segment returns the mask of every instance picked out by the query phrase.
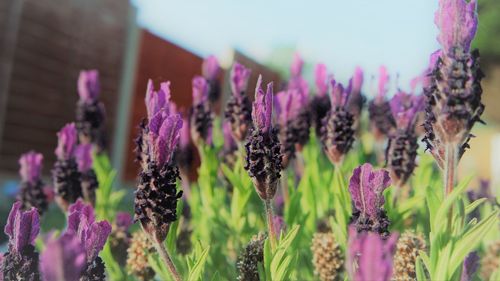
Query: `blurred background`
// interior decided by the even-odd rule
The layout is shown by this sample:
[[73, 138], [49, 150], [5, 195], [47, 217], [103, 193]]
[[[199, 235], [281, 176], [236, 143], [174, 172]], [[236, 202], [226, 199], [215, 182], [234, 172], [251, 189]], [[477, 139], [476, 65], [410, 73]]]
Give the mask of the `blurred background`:
[[[266, 81], [275, 81], [275, 85], [286, 80], [293, 54], [299, 52], [305, 61], [305, 76], [313, 87], [313, 68], [316, 63], [325, 63], [338, 80], [347, 81], [357, 65], [365, 70], [364, 94], [371, 98], [379, 65], [385, 64], [391, 73], [391, 96], [397, 88], [409, 89], [409, 81], [422, 73], [428, 63], [429, 55], [439, 47], [436, 40], [437, 30], [433, 22], [437, 0], [413, 1], [384, 0], [380, 1], [242, 1], [226, 0], [204, 1], [136, 0], [1, 0], [0, 8], [0, 202], [10, 202], [17, 189], [18, 156], [33, 149], [44, 154], [44, 175], [50, 183], [50, 170], [55, 159], [56, 133], [64, 124], [74, 120], [76, 103], [78, 98], [76, 83], [80, 69], [99, 69], [101, 81], [101, 99], [106, 106], [108, 139], [107, 148], [122, 185], [133, 185], [137, 172], [133, 151], [138, 122], [146, 115], [143, 103], [147, 79], [157, 82], [170, 79], [173, 99], [181, 109], [189, 108], [191, 101], [191, 77], [201, 73], [202, 58], [215, 53], [225, 70], [221, 76], [224, 87], [220, 108], [229, 94], [228, 70], [234, 61], [239, 61], [252, 69], [253, 75], [250, 85], [255, 85], [256, 76], [261, 73]], [[481, 64], [486, 76], [483, 84], [486, 126], [478, 125], [473, 132], [477, 137], [471, 141], [472, 149], [461, 162], [462, 174], [473, 172], [495, 184], [500, 182], [500, 2], [496, 0], [479, 0], [479, 29], [474, 44], [481, 52]], [[4, 214], [11, 205], [1, 203], [0, 213]]]

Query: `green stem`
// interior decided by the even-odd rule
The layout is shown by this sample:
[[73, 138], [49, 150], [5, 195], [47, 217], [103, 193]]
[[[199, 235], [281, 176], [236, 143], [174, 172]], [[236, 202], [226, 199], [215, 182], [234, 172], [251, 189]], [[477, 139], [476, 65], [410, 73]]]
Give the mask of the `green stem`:
[[182, 279], [179, 273], [176, 268], [176, 267], [171, 258], [170, 255], [164, 245], [156, 236], [157, 235], [153, 235], [153, 243], [157, 251], [167, 267], [171, 274], [173, 279], [176, 281], [182, 281]]
[[269, 237], [272, 251], [276, 250], [276, 243], [277, 245], [276, 238], [277, 236], [275, 227], [274, 222], [274, 216], [271, 199], [266, 199], [264, 201], [266, 213], [268, 229]]
[[[457, 146], [453, 144], [447, 144], [445, 147], [445, 159], [444, 182], [444, 199], [452, 192], [454, 187], [456, 183], [457, 172], [458, 156]], [[448, 227], [451, 232], [452, 221], [453, 217], [453, 208], [451, 207], [448, 214]]]

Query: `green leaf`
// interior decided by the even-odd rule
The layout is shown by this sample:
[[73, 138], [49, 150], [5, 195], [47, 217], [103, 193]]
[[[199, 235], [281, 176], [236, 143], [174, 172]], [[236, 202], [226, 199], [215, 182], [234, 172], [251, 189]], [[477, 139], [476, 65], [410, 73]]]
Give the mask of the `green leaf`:
[[424, 281], [426, 280], [425, 273], [423, 267], [423, 263], [421, 258], [419, 256], [416, 261], [415, 268], [417, 279], [419, 281]]
[[206, 261], [207, 259], [210, 246], [206, 247], [208, 248], [205, 248], [198, 258], [197, 260], [192, 267], [189, 272], [188, 279], [193, 281], [197, 280], [201, 280]]
[[472, 178], [473, 177], [468, 177], [459, 184], [445, 199], [442, 203], [437, 212], [433, 222], [434, 228], [433, 230], [440, 231], [440, 228], [444, 226], [448, 220], [447, 217], [449, 211], [451, 207], [468, 186]]
[[483, 203], [489, 199], [486, 198], [481, 198], [471, 203], [465, 207], [465, 214], [468, 215], [471, 213]]

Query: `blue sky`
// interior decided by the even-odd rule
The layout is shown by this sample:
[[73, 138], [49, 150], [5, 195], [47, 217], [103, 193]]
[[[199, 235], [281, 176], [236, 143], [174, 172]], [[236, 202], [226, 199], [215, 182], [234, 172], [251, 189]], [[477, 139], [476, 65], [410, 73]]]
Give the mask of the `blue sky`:
[[[365, 68], [365, 90], [369, 90], [369, 76], [377, 73], [379, 65], [385, 64], [394, 78], [397, 72], [400, 76], [399, 85], [403, 88], [408, 88], [408, 81], [423, 71], [427, 64], [429, 55], [439, 47], [436, 40], [437, 30], [434, 25], [433, 18], [438, 1], [428, 0], [412, 1], [398, 0], [290, 1], [272, 0], [264, 1], [260, 0], [254, 1], [216, 0], [209, 1], [133, 0], [138, 10], [138, 18], [139, 24], [157, 34], [202, 56], [213, 54], [221, 56], [233, 47], [258, 60], [264, 62], [269, 60], [273, 50], [279, 47], [295, 47], [308, 63], [325, 62], [338, 79], [347, 80], [357, 64]], [[395, 79], [392, 79], [392, 87], [395, 88]]]

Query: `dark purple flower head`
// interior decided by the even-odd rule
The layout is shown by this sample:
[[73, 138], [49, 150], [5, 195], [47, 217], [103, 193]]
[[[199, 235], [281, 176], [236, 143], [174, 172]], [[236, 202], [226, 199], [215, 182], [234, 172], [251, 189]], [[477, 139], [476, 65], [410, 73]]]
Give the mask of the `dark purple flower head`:
[[30, 210], [26, 211], [21, 210], [22, 206], [22, 202], [15, 202], [12, 207], [8, 217], [7, 223], [4, 229], [5, 234], [7, 234], [9, 238], [9, 251], [13, 251], [15, 253], [20, 253], [26, 246], [30, 245], [34, 245], [34, 242], [40, 230], [39, 214], [35, 208], [31, 208]]
[[125, 212], [118, 212], [115, 219], [116, 226], [121, 229], [128, 230], [128, 228], [132, 225], [133, 221], [133, 219], [131, 215], [129, 213]]
[[346, 89], [341, 83], [337, 83], [333, 78], [330, 82], [331, 86], [330, 99], [332, 107], [337, 108], [344, 108], [347, 104], [351, 92], [352, 86], [352, 80], [349, 81], [349, 85]]
[[346, 265], [351, 280], [356, 281], [364, 281], [368, 280], [387, 281], [391, 280], [393, 269], [393, 263], [392, 258], [396, 250], [397, 234], [391, 234], [388, 239], [384, 239], [378, 234], [370, 232], [366, 232], [358, 233], [354, 226], [349, 226], [349, 234], [348, 249]]
[[378, 90], [376, 100], [377, 104], [383, 102], [388, 91], [388, 87], [389, 77], [386, 66], [380, 66], [379, 71], [379, 75]]
[[92, 145], [90, 144], [81, 144], [76, 147], [75, 153], [75, 157], [78, 165], [78, 170], [83, 173], [87, 172], [92, 169], [92, 165], [93, 161], [92, 156]]
[[317, 93], [319, 96], [323, 96], [327, 94], [328, 90], [328, 76], [327, 69], [325, 64], [317, 64], [315, 68], [315, 82], [317, 89]]
[[262, 77], [263, 76], [259, 75], [255, 91], [255, 100], [253, 104], [252, 116], [254, 125], [257, 129], [267, 132], [272, 128], [272, 122], [273, 100], [273, 86], [272, 82], [267, 85], [267, 90], [265, 93], [261, 88], [262, 81]]
[[293, 57], [290, 69], [291, 77], [297, 77], [301, 75], [304, 63], [303, 59], [301, 57], [298, 53], [295, 53]]
[[460, 281], [472, 281], [475, 274], [479, 267], [480, 257], [477, 253], [477, 252], [473, 251], [468, 254], [465, 259], [463, 265], [463, 267]]
[[237, 62], [236, 61], [231, 70], [231, 88], [233, 95], [239, 98], [241, 98], [241, 94], [245, 92], [247, 90], [248, 82], [251, 72], [251, 70], [247, 68], [243, 65]]
[[353, 74], [352, 81], [352, 94], [354, 95], [358, 95], [361, 93], [361, 89], [363, 84], [364, 77], [362, 68], [358, 66], [355, 69], [354, 76]]
[[58, 144], [55, 153], [59, 160], [66, 160], [70, 158], [74, 157], [74, 153], [76, 148], [77, 142], [77, 131], [74, 123], [69, 123], [64, 126], [57, 134], [58, 138]]
[[228, 152], [232, 151], [237, 150], [237, 144], [232, 134], [231, 123], [227, 121], [223, 122], [223, 130], [224, 146], [224, 150]]
[[420, 95], [414, 95], [408, 94], [400, 90], [390, 101], [390, 105], [392, 113], [397, 125], [397, 129], [413, 129], [416, 119], [418, 113], [423, 109], [424, 101], [424, 97]]
[[390, 184], [390, 180], [389, 173], [384, 170], [374, 171], [372, 165], [368, 163], [366, 163], [354, 169], [352, 177], [350, 178], [349, 189], [354, 207], [363, 215], [373, 218], [377, 217], [379, 211], [383, 206], [385, 201], [384, 199], [383, 192]]
[[155, 91], [153, 83], [151, 79], [148, 80], [146, 95], [145, 98], [145, 102], [148, 115], [148, 118], [151, 118], [157, 114], [162, 109], [167, 111], [171, 108], [167, 105], [169, 105], [170, 99], [170, 81], [162, 82], [158, 91]]
[[78, 80], [78, 92], [80, 99], [86, 103], [91, 103], [97, 100], [100, 90], [99, 74], [97, 70], [87, 70], [89, 71], [81, 70]]
[[204, 77], [200, 76], [195, 76], [192, 80], [192, 87], [193, 105], [197, 105], [205, 103], [208, 101], [209, 86], [206, 79]]
[[37, 153], [33, 151], [24, 154], [20, 157], [19, 162], [20, 168], [19, 173], [23, 182], [27, 182], [33, 184], [34, 184], [40, 180], [42, 167], [43, 156], [41, 153]]
[[40, 266], [42, 275], [44, 281], [59, 281], [63, 280], [68, 281], [78, 281], [86, 267], [86, 255], [84, 247], [79, 238], [74, 232], [64, 234], [58, 239], [51, 238], [46, 244], [44, 252], [42, 253]]
[[444, 52], [448, 54], [454, 47], [458, 47], [462, 48], [464, 52], [468, 52], [472, 41], [476, 33], [478, 23], [477, 8], [477, 4], [476, 0], [472, 0], [468, 2], [465, 0], [439, 0], [439, 7], [435, 14], [435, 25], [439, 28], [440, 32], [437, 38], [442, 47]]
[[220, 68], [219, 63], [217, 59], [214, 55], [210, 55], [203, 61], [202, 68], [202, 73], [204, 77], [208, 80], [215, 80], [220, 70]]
[[94, 210], [91, 205], [83, 203], [83, 202], [80, 198], [77, 202], [69, 206], [68, 217], [67, 233], [74, 233], [79, 238], [85, 249], [86, 253], [87, 262], [91, 262], [96, 259], [100, 251], [102, 250], [111, 231], [111, 226], [109, 222], [105, 221], [96, 222], [95, 217]]

